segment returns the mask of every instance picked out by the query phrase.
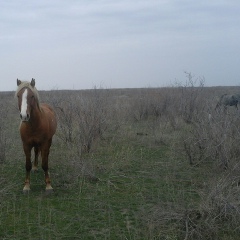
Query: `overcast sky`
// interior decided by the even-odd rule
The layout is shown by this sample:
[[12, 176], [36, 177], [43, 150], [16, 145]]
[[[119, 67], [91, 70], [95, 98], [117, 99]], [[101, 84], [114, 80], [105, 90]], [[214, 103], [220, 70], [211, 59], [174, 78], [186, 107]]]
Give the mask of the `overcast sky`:
[[184, 82], [186, 78], [184, 72], [190, 72], [197, 77], [204, 77], [206, 86], [232, 85], [240, 86], [240, 0], [132, 0], [43, 0], [39, 1], [25, 0], [0, 1], [0, 75], [1, 91], [16, 89], [16, 79], [30, 80], [33, 76], [36, 80], [36, 85], [39, 90], [64, 89], [87, 89], [95, 87], [114, 88], [157, 87], [170, 85], [175, 82]]

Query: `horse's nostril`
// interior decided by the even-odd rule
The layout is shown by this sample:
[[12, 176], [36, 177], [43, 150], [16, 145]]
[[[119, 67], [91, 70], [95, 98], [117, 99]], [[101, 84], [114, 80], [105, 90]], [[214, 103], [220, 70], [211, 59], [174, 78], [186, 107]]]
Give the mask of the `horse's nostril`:
[[22, 114], [20, 112], [20, 117], [22, 120]]
[[30, 117], [28, 113], [27, 115], [27, 119], [31, 118]]

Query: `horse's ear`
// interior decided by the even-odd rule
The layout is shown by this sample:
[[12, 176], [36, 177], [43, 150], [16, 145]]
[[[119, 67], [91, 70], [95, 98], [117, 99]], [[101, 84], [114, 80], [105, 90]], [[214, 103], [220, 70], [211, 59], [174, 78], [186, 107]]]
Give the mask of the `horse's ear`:
[[17, 85], [18, 87], [21, 83], [21, 80], [17, 79]]
[[35, 79], [32, 78], [31, 83], [30, 83], [32, 87], [35, 87]]

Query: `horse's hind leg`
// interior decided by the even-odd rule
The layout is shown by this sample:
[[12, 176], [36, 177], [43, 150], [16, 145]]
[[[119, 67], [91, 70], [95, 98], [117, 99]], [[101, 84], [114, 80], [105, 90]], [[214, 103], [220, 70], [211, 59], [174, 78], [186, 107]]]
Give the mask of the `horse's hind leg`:
[[35, 146], [34, 149], [35, 156], [34, 161], [33, 167], [32, 168], [33, 173], [34, 172], [38, 171], [38, 160], [39, 152], [40, 150], [38, 146]]
[[26, 158], [26, 173], [25, 184], [23, 190], [23, 192], [28, 192], [30, 189], [30, 172], [32, 168], [31, 157], [31, 147], [26, 145], [23, 146]]
[[54, 189], [52, 187], [51, 184], [50, 177], [48, 169], [48, 161], [49, 151], [51, 144], [51, 140], [49, 140], [48, 143], [45, 144], [41, 150], [42, 160], [42, 168], [44, 171], [45, 175], [46, 191], [50, 191]]

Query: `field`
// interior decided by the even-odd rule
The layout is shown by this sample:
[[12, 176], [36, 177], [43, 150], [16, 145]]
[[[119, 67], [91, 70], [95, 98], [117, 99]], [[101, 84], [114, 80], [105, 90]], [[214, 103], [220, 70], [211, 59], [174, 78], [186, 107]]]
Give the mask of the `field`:
[[39, 91], [41, 101], [52, 105], [58, 116], [58, 129], [53, 141], [50, 154], [50, 171], [54, 192], [46, 195], [43, 172], [40, 167], [38, 173], [31, 173], [31, 190], [28, 195], [22, 192], [25, 174], [25, 159], [18, 129], [20, 120], [14, 92], [0, 92], [0, 215], [0, 239], [152, 239], [166, 239], [170, 240], [185, 239], [239, 239], [240, 229], [240, 195], [239, 184], [240, 136], [239, 111], [232, 107], [225, 110], [221, 108], [214, 110], [219, 96], [224, 93], [239, 92], [239, 87], [219, 87], [209, 88], [189, 77], [186, 85], [180, 85], [167, 88], [125, 89], [98, 89], [75, 91]]

